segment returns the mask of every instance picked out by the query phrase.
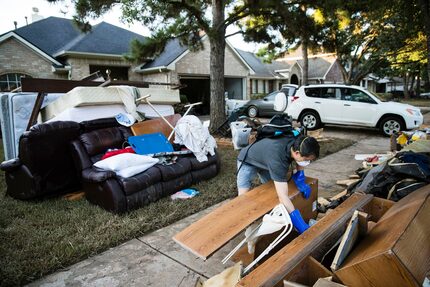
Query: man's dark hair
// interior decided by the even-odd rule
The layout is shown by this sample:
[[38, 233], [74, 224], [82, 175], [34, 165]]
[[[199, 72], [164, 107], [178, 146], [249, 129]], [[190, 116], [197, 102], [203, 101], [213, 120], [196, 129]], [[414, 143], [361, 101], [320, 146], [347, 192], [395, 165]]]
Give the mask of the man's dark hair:
[[306, 157], [313, 156], [316, 158], [320, 157], [319, 156], [320, 146], [316, 139], [312, 137], [310, 137], [299, 135], [296, 139], [293, 145], [293, 150], [295, 151], [299, 151], [302, 156]]

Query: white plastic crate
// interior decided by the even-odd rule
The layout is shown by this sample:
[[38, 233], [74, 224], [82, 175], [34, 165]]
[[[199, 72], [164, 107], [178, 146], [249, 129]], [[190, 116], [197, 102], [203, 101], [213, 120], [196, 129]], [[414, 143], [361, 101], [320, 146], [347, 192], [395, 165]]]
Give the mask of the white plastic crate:
[[235, 151], [243, 148], [247, 146], [248, 144], [249, 137], [251, 132], [251, 128], [245, 126], [247, 124], [241, 121], [231, 122], [230, 127], [232, 135], [232, 140]]

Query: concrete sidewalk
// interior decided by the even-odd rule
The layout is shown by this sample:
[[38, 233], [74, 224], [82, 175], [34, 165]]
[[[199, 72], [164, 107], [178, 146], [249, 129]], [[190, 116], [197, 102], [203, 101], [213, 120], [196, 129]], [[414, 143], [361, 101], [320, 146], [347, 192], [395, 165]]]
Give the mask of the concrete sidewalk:
[[[242, 238], [237, 238], [218, 251], [208, 261], [203, 261], [181, 247], [172, 240], [172, 236], [204, 215], [211, 211], [215, 206], [184, 219], [174, 224], [139, 238], [133, 239], [119, 246], [110, 249], [98, 255], [71, 266], [63, 270], [34, 282], [27, 286], [158, 286], [162, 287], [169, 286], [193, 286], [198, 278], [206, 279], [218, 274], [228, 266], [222, 265], [221, 260]], [[386, 153], [389, 149], [389, 139], [376, 135], [354, 135], [354, 131], [348, 136], [360, 141], [345, 149], [312, 163], [306, 170], [307, 175], [319, 179], [320, 196], [329, 196], [343, 189], [335, 184], [336, 180], [345, 179], [362, 165], [360, 161], [355, 161], [353, 156], [357, 153]]]

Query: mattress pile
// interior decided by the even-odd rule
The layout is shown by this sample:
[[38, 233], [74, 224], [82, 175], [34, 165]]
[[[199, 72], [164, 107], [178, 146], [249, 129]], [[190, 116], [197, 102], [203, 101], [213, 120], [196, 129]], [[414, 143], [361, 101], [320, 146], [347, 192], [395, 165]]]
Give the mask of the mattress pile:
[[[77, 117], [80, 121], [106, 117], [112, 117], [119, 113], [126, 112], [120, 95], [125, 91], [121, 87], [112, 86], [108, 87], [77, 87], [72, 90], [62, 97], [53, 102], [41, 110], [42, 122], [62, 120], [76, 120]], [[157, 111], [164, 116], [173, 114], [173, 108], [171, 105], [180, 102], [179, 90], [173, 90], [158, 88], [137, 88], [138, 92], [141, 96], [152, 95], [149, 99], [152, 104], [156, 105]], [[137, 110], [144, 113], [148, 117], [157, 117], [158, 115], [145, 103], [138, 105]]]

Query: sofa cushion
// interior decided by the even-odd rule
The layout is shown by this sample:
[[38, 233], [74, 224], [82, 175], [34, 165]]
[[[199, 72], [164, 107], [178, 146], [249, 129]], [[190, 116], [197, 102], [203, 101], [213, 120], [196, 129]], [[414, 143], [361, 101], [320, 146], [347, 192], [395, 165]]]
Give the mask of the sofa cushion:
[[120, 127], [120, 125], [113, 116], [112, 118], [104, 118], [91, 120], [87, 121], [83, 121], [80, 123], [81, 127], [83, 133], [85, 133], [100, 129], [114, 127]]
[[152, 185], [131, 195], [126, 196], [127, 203], [127, 207], [129, 211], [135, 209], [136, 209], [149, 204], [158, 200], [164, 196], [161, 182], [156, 184]]
[[144, 172], [137, 174], [132, 177], [127, 178], [117, 177], [117, 179], [125, 194], [130, 195], [137, 192], [145, 189], [152, 185], [161, 181], [161, 174], [159, 169], [155, 167], [152, 167]]
[[175, 164], [167, 165], [162, 165], [158, 164], [154, 166], [156, 167], [160, 170], [162, 178], [163, 181], [167, 181], [172, 180], [182, 175], [191, 171], [191, 163], [189, 158], [187, 157], [179, 157]]
[[191, 172], [192, 176], [193, 184], [197, 183], [201, 181], [210, 179], [216, 176], [218, 172], [217, 165], [215, 164], [213, 164], [199, 170], [194, 170]]
[[191, 173], [186, 173], [172, 180], [168, 181], [164, 181], [162, 182], [163, 190], [163, 194], [164, 196], [168, 196], [177, 192], [192, 185], [192, 178]]
[[218, 155], [216, 154], [212, 156], [208, 154], [208, 156], [207, 154], [208, 159], [207, 161], [199, 162], [196, 157], [193, 156], [189, 157], [191, 165], [192, 170], [200, 170], [212, 164], [216, 164], [216, 163], [218, 159]]
[[113, 148], [122, 148], [123, 143], [126, 141], [120, 128], [104, 128], [106, 129], [96, 130], [91, 132], [85, 133], [80, 136], [80, 141], [81, 141], [89, 156], [92, 157], [99, 154], [105, 153], [108, 149]]

